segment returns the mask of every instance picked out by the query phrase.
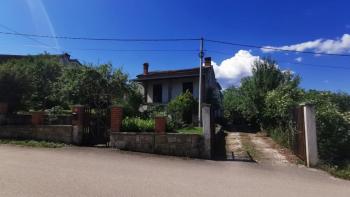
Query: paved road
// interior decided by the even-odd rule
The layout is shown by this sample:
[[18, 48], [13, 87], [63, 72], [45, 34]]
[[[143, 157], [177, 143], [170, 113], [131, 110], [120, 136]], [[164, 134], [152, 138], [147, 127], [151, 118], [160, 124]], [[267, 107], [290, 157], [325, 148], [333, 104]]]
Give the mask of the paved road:
[[234, 162], [230, 161], [222, 162], [198, 160], [125, 152], [110, 149], [86, 148], [73, 147], [57, 149], [28, 148], [5, 145], [0, 145], [0, 196], [24, 196], [28, 197], [49, 196], [157, 196], [199, 196], [203, 197], [236, 196], [308, 196], [312, 197], [317, 196], [350, 197], [350, 182], [332, 178], [324, 172], [298, 167], [282, 167], [243, 162]]

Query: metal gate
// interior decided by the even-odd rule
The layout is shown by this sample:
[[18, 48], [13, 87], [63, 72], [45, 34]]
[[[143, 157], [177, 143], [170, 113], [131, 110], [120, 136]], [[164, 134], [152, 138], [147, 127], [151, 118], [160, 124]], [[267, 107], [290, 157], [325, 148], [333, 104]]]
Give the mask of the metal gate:
[[306, 161], [306, 150], [305, 131], [304, 112], [304, 107], [302, 106], [295, 108], [293, 115], [294, 115], [295, 127], [295, 132], [292, 140], [293, 140], [291, 144], [292, 144], [293, 152], [301, 159], [305, 161]]
[[108, 95], [97, 95], [96, 98], [85, 107], [84, 112], [84, 117], [83, 140], [84, 145], [94, 145], [103, 144], [108, 145], [109, 139], [110, 116], [110, 99]]

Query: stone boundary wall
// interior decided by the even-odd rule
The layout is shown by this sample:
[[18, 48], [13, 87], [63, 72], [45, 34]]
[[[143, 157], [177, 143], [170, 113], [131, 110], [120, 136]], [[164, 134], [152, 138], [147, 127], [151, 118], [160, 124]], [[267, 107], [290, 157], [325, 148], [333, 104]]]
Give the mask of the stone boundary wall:
[[202, 135], [194, 134], [187, 134], [169, 133], [165, 134], [151, 133], [122, 132], [121, 132], [114, 132], [110, 134], [110, 146], [117, 149], [132, 151], [148, 153], [153, 153], [167, 155], [176, 156], [180, 156], [196, 158], [205, 158], [204, 149], [204, 139]]
[[[3, 121], [1, 121], [0, 125], [31, 125], [32, 123], [32, 115], [30, 114], [7, 114]], [[72, 125], [72, 116], [70, 115], [58, 115], [55, 117], [47, 115], [45, 115], [43, 116], [44, 122], [43, 120], [43, 125]]]
[[9, 125], [7, 126], [0, 126], [0, 139], [8, 139], [31, 140], [38, 140], [54, 142], [59, 142], [69, 144], [73, 144], [75, 139], [74, 140], [73, 133], [73, 126], [69, 125], [48, 125], [32, 126], [28, 125], [18, 126]]

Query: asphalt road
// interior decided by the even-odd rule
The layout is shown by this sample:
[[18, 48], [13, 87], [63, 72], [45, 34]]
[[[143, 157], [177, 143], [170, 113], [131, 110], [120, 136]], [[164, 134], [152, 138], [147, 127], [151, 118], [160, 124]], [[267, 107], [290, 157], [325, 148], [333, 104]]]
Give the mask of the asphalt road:
[[312, 197], [329, 196], [336, 197], [350, 197], [350, 182], [333, 178], [321, 171], [294, 166], [275, 166], [244, 162], [220, 161], [211, 161], [179, 158], [127, 152], [100, 148], [84, 148], [72, 147], [56, 149], [32, 148], [19, 147], [7, 145], [0, 145], [0, 196], [8, 197], [15, 196], [35, 197], [42, 196], [145, 196], [159, 196], [163, 197], [172, 196], [179, 196], [183, 197], [190, 196], [212, 197], [227, 196], [284, 196], [308, 196]]

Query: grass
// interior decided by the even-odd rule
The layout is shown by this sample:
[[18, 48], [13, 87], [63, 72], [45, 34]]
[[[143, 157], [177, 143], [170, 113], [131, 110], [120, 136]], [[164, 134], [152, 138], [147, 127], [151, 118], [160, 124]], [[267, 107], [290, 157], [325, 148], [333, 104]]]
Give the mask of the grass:
[[43, 141], [25, 140], [0, 140], [0, 144], [8, 144], [22, 146], [34, 147], [43, 148], [60, 148], [65, 146], [66, 145], [62, 143], [58, 143]]
[[127, 117], [123, 119], [122, 126], [122, 131], [125, 132], [153, 132], [154, 130], [154, 124], [155, 124], [153, 119], [142, 119], [138, 117], [134, 118]]
[[184, 128], [178, 129], [177, 130], [176, 129], [177, 133], [188, 134], [198, 134], [202, 135], [203, 134], [203, 130], [202, 127], [186, 127]]
[[241, 137], [242, 146], [243, 148], [250, 156], [254, 161], [258, 161], [261, 157], [261, 153], [257, 150], [256, 149], [255, 147], [250, 140], [248, 136], [243, 136], [245, 137]]
[[350, 162], [346, 162], [348, 163], [339, 166], [335, 165], [326, 164], [322, 164], [318, 166], [321, 169], [327, 172], [336, 177], [348, 180], [350, 180]]

